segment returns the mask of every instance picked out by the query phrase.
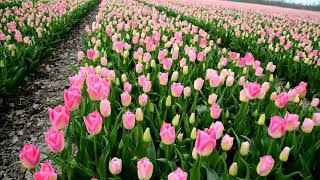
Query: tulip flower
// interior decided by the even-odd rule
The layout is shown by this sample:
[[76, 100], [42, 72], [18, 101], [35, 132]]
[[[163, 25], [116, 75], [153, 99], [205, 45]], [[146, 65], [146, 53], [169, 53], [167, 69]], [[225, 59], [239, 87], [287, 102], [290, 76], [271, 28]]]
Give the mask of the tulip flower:
[[112, 158], [109, 162], [109, 170], [111, 174], [116, 175], [120, 174], [122, 170], [122, 160], [116, 157]]
[[34, 180], [57, 180], [57, 173], [54, 172], [54, 170], [49, 161], [47, 161], [41, 166], [40, 171], [35, 172], [33, 175]]
[[152, 177], [153, 169], [153, 165], [147, 157], [145, 157], [141, 159], [137, 162], [137, 164], [138, 178], [141, 180], [148, 180]]
[[49, 116], [52, 127], [56, 129], [62, 129], [68, 126], [69, 121], [70, 117], [70, 113], [64, 106], [60, 105], [59, 105], [54, 108], [55, 109], [48, 108]]
[[187, 180], [188, 178], [188, 173], [183, 171], [182, 169], [178, 167], [175, 171], [171, 172], [168, 176], [168, 180]]
[[197, 136], [195, 144], [196, 151], [202, 156], [206, 156], [210, 155], [215, 148], [216, 146], [216, 135], [214, 130], [212, 129], [207, 129], [207, 127], [204, 131], [198, 130]]
[[271, 116], [271, 120], [268, 128], [268, 134], [273, 138], [279, 138], [283, 136], [285, 134], [286, 130], [286, 121], [280, 117], [278, 116], [273, 116], [272, 118]]
[[33, 144], [27, 144], [29, 143], [25, 144], [21, 151], [19, 155], [19, 158], [22, 164], [22, 166], [28, 169], [32, 169], [36, 167], [38, 164], [40, 160], [40, 148], [36, 148]]
[[95, 112], [90, 113], [88, 116], [83, 118], [87, 131], [91, 134], [94, 135], [98, 134], [101, 130], [103, 122], [102, 117], [98, 111], [93, 111]]
[[67, 110], [72, 111], [76, 109], [78, 109], [79, 105], [80, 105], [81, 97], [81, 92], [79, 88], [75, 87], [71, 87], [67, 90], [64, 90], [64, 97], [65, 107]]
[[261, 176], [267, 176], [272, 170], [275, 162], [271, 155], [266, 155], [262, 157], [261, 157], [256, 169], [257, 173]]
[[130, 130], [134, 128], [135, 124], [135, 114], [134, 114], [128, 110], [128, 111], [125, 112], [122, 116], [122, 120], [124, 128]]
[[221, 147], [224, 151], [228, 151], [232, 148], [233, 144], [233, 142], [234, 138], [229, 136], [227, 133], [222, 139], [221, 143]]
[[163, 143], [167, 145], [173, 144], [175, 139], [175, 127], [171, 126], [169, 123], [163, 122], [163, 123], [160, 130], [160, 136]]
[[64, 132], [61, 130], [59, 131], [52, 128], [50, 130], [49, 128], [45, 134], [45, 140], [48, 145], [49, 148], [52, 152], [57, 153], [61, 152], [64, 148]]

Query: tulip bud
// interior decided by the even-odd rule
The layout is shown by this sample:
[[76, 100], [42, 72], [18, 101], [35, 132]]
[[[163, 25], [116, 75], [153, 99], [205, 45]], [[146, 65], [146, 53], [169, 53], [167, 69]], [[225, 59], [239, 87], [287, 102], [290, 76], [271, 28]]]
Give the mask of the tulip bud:
[[302, 124], [301, 128], [304, 133], [311, 133], [313, 129], [314, 125], [314, 121], [308, 118], [305, 118]]
[[227, 110], [225, 114], [225, 118], [229, 118], [230, 114], [229, 116], [229, 111]]
[[221, 147], [224, 151], [228, 151], [232, 148], [233, 144], [233, 142], [234, 138], [229, 136], [227, 133], [222, 139], [221, 143]]
[[282, 162], [286, 162], [288, 160], [289, 154], [291, 149], [289, 147], [285, 147], [280, 154], [279, 158]]
[[183, 133], [179, 133], [177, 136], [178, 141], [181, 142], [183, 141]]
[[313, 98], [311, 104], [312, 107], [317, 107], [318, 106], [320, 101], [319, 98]]
[[151, 140], [150, 128], [146, 128], [146, 129], [143, 135], [143, 141], [146, 142], [150, 142]]
[[116, 175], [120, 174], [122, 170], [122, 160], [118, 158], [115, 157], [109, 161], [109, 170], [111, 174]]
[[253, 117], [257, 117], [258, 115], [258, 110], [257, 109], [253, 112], [252, 116], [253, 114]]
[[193, 148], [192, 153], [192, 158], [195, 160], [199, 159], [198, 158], [198, 154], [196, 148]]
[[288, 89], [290, 88], [290, 84], [291, 83], [287, 82], [285, 88]]
[[122, 74], [121, 76], [121, 80], [123, 83], [127, 81], [127, 77], [126, 74]]
[[195, 122], [195, 113], [191, 113], [190, 117], [189, 118], [189, 123], [192, 124]]
[[241, 145], [240, 150], [240, 154], [243, 156], [247, 156], [249, 152], [250, 144], [248, 141], [244, 141], [246, 142], [242, 142]]
[[258, 120], [258, 125], [264, 125], [265, 123], [265, 114], [261, 114]]
[[116, 83], [115, 81], [117, 87], [118, 86], [120, 85], [120, 81], [119, 78], [116, 78]]
[[247, 67], [244, 67], [243, 70], [243, 74], [247, 74], [248, 72], [248, 71]]
[[274, 80], [273, 74], [271, 74], [269, 78], [269, 82], [273, 82]]
[[188, 66], [184, 66], [183, 69], [183, 74], [186, 75], [188, 74]]
[[230, 167], [229, 170], [229, 174], [232, 176], [236, 176], [238, 171], [238, 166], [236, 162], [233, 162]]
[[173, 82], [177, 81], [179, 74], [177, 71], [174, 71], [171, 77], [171, 81], [173, 81]]
[[194, 126], [191, 133], [191, 136], [190, 136], [192, 140], [195, 140], [197, 135], [197, 130]]
[[166, 106], [169, 107], [171, 106], [171, 96], [169, 96], [171, 95], [167, 96], [166, 101]]
[[180, 115], [176, 114], [172, 121], [172, 125], [175, 126], [177, 126], [179, 123], [180, 119]]
[[153, 69], [156, 65], [156, 64], [155, 60], [151, 60], [151, 63], [150, 65]]
[[135, 114], [135, 116], [137, 121], [142, 121], [143, 119], [143, 113], [141, 109], [142, 108], [137, 108]]

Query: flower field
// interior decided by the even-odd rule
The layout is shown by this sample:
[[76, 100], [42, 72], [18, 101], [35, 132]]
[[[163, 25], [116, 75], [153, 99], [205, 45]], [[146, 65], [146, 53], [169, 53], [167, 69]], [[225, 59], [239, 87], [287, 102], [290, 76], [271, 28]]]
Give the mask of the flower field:
[[[49, 126], [43, 133], [46, 148], [41, 148], [37, 144], [26, 141], [19, 153], [18, 162], [31, 173], [34, 180], [51, 179], [140, 179], [144, 180], [153, 179], [183, 180], [218, 179], [318, 179], [320, 175], [320, 127], [319, 93], [320, 61], [319, 54], [320, 18], [315, 16], [309, 19], [302, 15], [286, 14], [264, 10], [250, 10], [245, 7], [226, 7], [216, 1], [190, 0], [169, 1], [159, 0], [102, 0], [99, 5], [99, 9], [92, 22], [83, 29], [81, 50], [77, 52], [77, 66], [73, 67], [62, 95], [60, 105], [47, 107]], [[80, 17], [78, 11], [83, 12], [97, 2], [88, 0], [71, 1], [67, 0], [55, 0], [36, 4], [23, 2], [20, 9], [16, 7], [3, 9], [0, 13], [5, 15], [0, 32], [1, 53], [1, 70], [4, 87], [8, 89], [14, 86], [17, 73], [11, 73], [30, 69], [39, 58], [33, 57], [32, 53], [39, 51], [35, 56], [42, 56], [49, 48], [42, 49], [56, 40], [56, 33], [65, 33], [63, 25], [70, 27], [74, 17]], [[34, 13], [37, 19], [29, 13]]]
[[[33, 1], [13, 1], [16, 2], [20, 2], [20, 6], [10, 6], [0, 9], [1, 18], [0, 31], [0, 75], [0, 92], [1, 96], [11, 94], [15, 87], [23, 78], [27, 72], [35, 69], [43, 57], [45, 57], [52, 51], [53, 45], [57, 43], [79, 18], [97, 1], [95, 0], [56, 0], [52, 1]], [[4, 3], [13, 3], [13, 2], [5, 1]]]

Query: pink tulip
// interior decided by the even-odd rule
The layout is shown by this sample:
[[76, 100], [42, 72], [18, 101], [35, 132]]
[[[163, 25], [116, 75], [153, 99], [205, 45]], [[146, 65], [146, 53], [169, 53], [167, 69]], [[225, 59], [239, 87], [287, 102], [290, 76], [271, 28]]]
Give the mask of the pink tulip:
[[249, 82], [244, 85], [245, 89], [244, 94], [245, 92], [246, 97], [249, 99], [253, 99], [258, 97], [261, 96], [262, 92], [263, 94], [261, 87], [262, 86], [258, 83], [254, 82]]
[[163, 123], [160, 130], [160, 136], [163, 143], [167, 145], [173, 144], [175, 140], [175, 127], [171, 126], [171, 124], [164, 122]]
[[139, 74], [143, 72], [143, 65], [141, 63], [137, 63], [139, 64], [136, 64], [136, 72]]
[[313, 114], [312, 119], [314, 122], [316, 126], [320, 126], [320, 112], [316, 112], [314, 113]]
[[182, 58], [179, 62], [180, 67], [183, 68], [185, 65], [186, 67], [186, 59], [184, 58]]
[[160, 85], [164, 85], [163, 86], [167, 85], [168, 81], [168, 79], [169, 73], [164, 73], [160, 72], [159, 77], [159, 79]]
[[208, 78], [210, 78], [209, 81], [211, 87], [218, 87], [220, 84], [222, 80], [222, 79], [219, 75], [215, 74], [213, 74]]
[[100, 103], [100, 111], [103, 117], [109, 117], [111, 113], [111, 107], [110, 103], [106, 98], [104, 101], [103, 99]]
[[192, 63], [193, 62], [196, 60], [197, 56], [196, 52], [190, 49], [188, 53], [189, 59]]
[[64, 148], [64, 132], [61, 130], [59, 131], [52, 128], [49, 128], [45, 134], [45, 140], [48, 145], [49, 148], [52, 152], [57, 153], [61, 152]]
[[120, 174], [122, 170], [122, 160], [116, 157], [112, 158], [109, 162], [109, 170], [111, 174], [116, 175]]
[[72, 111], [76, 109], [78, 109], [78, 108], [80, 104], [81, 98], [81, 92], [79, 88], [75, 87], [70, 87], [69, 89], [65, 90], [64, 91], [64, 96], [65, 108], [70, 111]]
[[132, 99], [129, 93], [127, 92], [125, 92], [121, 94], [121, 102], [124, 107], [128, 107], [131, 103], [131, 99]]
[[84, 56], [84, 53], [81, 51], [79, 51], [78, 54], [78, 60], [81, 60], [79, 61], [83, 60]]
[[152, 82], [148, 80], [146, 80], [143, 85], [143, 92], [146, 93], [150, 92], [152, 87]]
[[84, 79], [82, 75], [76, 75], [69, 77], [70, 82], [72, 86], [79, 87], [77, 88], [82, 89], [84, 83]]
[[229, 87], [231, 87], [233, 85], [234, 81], [234, 77], [229, 75], [227, 78], [226, 82], [226, 86]]
[[188, 178], [188, 173], [183, 171], [182, 169], [178, 167], [175, 171], [171, 172], [168, 176], [168, 180], [187, 180]]
[[138, 77], [138, 85], [141, 87], [143, 87], [143, 85], [145, 82], [145, 81], [149, 80], [143, 75], [142, 75]]
[[228, 151], [232, 148], [233, 144], [233, 142], [234, 138], [229, 136], [227, 133], [222, 139], [221, 143], [221, 147], [224, 151]]
[[103, 122], [103, 121], [102, 117], [98, 111], [95, 111], [91, 113], [86, 117], [83, 117], [84, 121], [84, 122], [86, 126], [87, 131], [91, 134], [94, 135], [98, 134], [101, 130]]
[[145, 157], [141, 159], [137, 162], [137, 164], [138, 178], [141, 180], [148, 180], [152, 177], [153, 169], [153, 165], [147, 157]]
[[296, 129], [299, 125], [299, 115], [295, 114], [291, 114], [288, 112], [286, 112], [284, 119], [286, 123], [286, 130], [288, 131], [292, 131]]
[[316, 107], [319, 105], [320, 101], [320, 99], [318, 98], [313, 98], [310, 104], [311, 106]]
[[135, 124], [135, 114], [131, 112], [129, 110], [125, 112], [122, 116], [122, 120], [124, 128], [129, 130], [134, 128]]
[[209, 95], [208, 99], [208, 103], [211, 105], [215, 103], [216, 103], [217, 97], [219, 97], [215, 94], [213, 93]]
[[91, 48], [87, 50], [87, 55], [88, 59], [94, 59], [96, 55], [95, 54], [95, 50]]
[[305, 118], [302, 124], [301, 128], [304, 133], [311, 133], [313, 129], [315, 123], [314, 122], [314, 121], [308, 118]]
[[209, 156], [215, 148], [216, 146], [216, 135], [214, 130], [212, 129], [207, 129], [207, 128], [203, 130], [205, 131], [198, 130], [197, 136], [196, 139], [195, 146], [197, 153], [201, 155], [202, 156]]
[[21, 151], [19, 155], [19, 158], [22, 164], [22, 166], [28, 169], [32, 169], [36, 167], [39, 162], [40, 158], [40, 148], [36, 148], [33, 144], [27, 144], [29, 143], [25, 144]]
[[288, 95], [289, 94], [285, 92], [281, 92], [280, 94], [276, 96], [275, 103], [277, 107], [282, 108], [287, 104], [289, 99]]
[[182, 87], [181, 83], [172, 83], [171, 86], [171, 90], [172, 96], [176, 97], [180, 97], [180, 94], [181, 96], [183, 89], [183, 85]]
[[183, 93], [185, 97], [189, 97], [191, 94], [191, 88], [190, 87], [186, 87], [183, 89]]
[[41, 166], [40, 171], [35, 172], [33, 176], [34, 180], [57, 180], [57, 173], [55, 173], [53, 167], [52, 167], [50, 162], [48, 161], [47, 161]]
[[266, 155], [262, 157], [261, 157], [256, 169], [257, 173], [261, 176], [267, 176], [272, 170], [275, 162], [271, 155]]
[[169, 71], [172, 65], [172, 59], [170, 58], [166, 58], [162, 61], [163, 65], [163, 68], [168, 71]]
[[210, 114], [213, 119], [218, 119], [219, 118], [222, 111], [222, 110], [218, 104], [215, 103], [211, 105], [210, 110]]
[[202, 89], [204, 82], [205, 81], [201, 78], [197, 78], [194, 82], [194, 89], [200, 91]]
[[108, 61], [106, 57], [102, 57], [101, 60], [101, 65], [103, 66], [107, 66], [108, 62]]
[[268, 128], [268, 134], [273, 138], [279, 138], [283, 136], [285, 134], [286, 130], [286, 121], [279, 116], [272, 116], [271, 119], [271, 121]]
[[145, 106], [147, 103], [148, 99], [148, 95], [146, 94], [141, 94], [139, 97], [139, 105], [141, 106]]
[[48, 108], [49, 116], [52, 127], [56, 129], [62, 129], [68, 126], [70, 116], [70, 112], [66, 110], [65, 106], [59, 105], [54, 108], [55, 109]]
[[132, 84], [128, 83], [130, 82], [125, 82], [123, 85], [123, 87], [124, 91], [130, 93], [132, 90]]
[[224, 126], [222, 122], [221, 121], [217, 121], [215, 122], [214, 122], [211, 124], [210, 129], [213, 129], [215, 133], [216, 137], [216, 139], [220, 139], [224, 130]]

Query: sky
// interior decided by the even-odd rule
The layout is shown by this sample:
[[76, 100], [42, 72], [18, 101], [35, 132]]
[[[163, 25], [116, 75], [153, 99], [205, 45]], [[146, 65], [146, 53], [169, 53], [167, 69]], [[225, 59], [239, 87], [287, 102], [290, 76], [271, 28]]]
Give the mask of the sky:
[[315, 5], [319, 4], [318, 5], [320, 4], [320, 0], [268, 0], [271, 1], [280, 1], [290, 3], [300, 4], [307, 5]]

